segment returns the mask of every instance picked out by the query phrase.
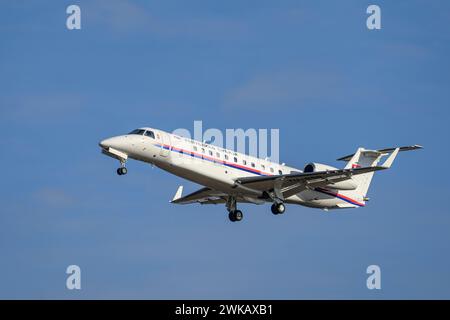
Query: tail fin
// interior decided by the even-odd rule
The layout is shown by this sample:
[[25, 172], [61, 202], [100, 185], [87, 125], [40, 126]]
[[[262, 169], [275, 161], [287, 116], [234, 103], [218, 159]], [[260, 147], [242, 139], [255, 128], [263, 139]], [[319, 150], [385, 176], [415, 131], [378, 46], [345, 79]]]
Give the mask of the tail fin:
[[[369, 150], [362, 148], [358, 148], [355, 154], [350, 155], [337, 159], [343, 161], [348, 161], [345, 167], [345, 169], [364, 167], [370, 167], [377, 166], [381, 158], [389, 154], [390, 155], [383, 164], [382, 167], [388, 168], [391, 166], [399, 151], [406, 151], [419, 149], [423, 146], [416, 145], [412, 146], [389, 148], [377, 150]], [[355, 190], [341, 191], [343, 194], [354, 197], [363, 202], [369, 200], [366, 197], [374, 172], [370, 172], [365, 174], [355, 175], [352, 179], [357, 183], [357, 187]]]

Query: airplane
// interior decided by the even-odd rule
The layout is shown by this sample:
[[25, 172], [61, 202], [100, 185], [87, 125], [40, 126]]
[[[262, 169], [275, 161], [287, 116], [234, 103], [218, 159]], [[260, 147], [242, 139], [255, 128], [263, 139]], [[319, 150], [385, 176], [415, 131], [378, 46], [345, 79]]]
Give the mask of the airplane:
[[[103, 154], [119, 160], [120, 166], [117, 170], [118, 176], [127, 174], [126, 161], [132, 159], [148, 163], [170, 173], [204, 186], [195, 192], [183, 196], [183, 186], [179, 186], [171, 202], [175, 204], [225, 204], [229, 220], [233, 222], [242, 221], [243, 212], [237, 208], [237, 203], [246, 203], [257, 204], [272, 203], [271, 210], [273, 214], [278, 215], [285, 213], [286, 204], [294, 204], [326, 210], [364, 207], [369, 199], [367, 194], [374, 172], [390, 168], [398, 152], [421, 149], [420, 145], [370, 150], [360, 147], [355, 153], [336, 159], [347, 162], [343, 169], [319, 163], [308, 163], [303, 170], [236, 152], [153, 128], [144, 127], [133, 130], [128, 134], [112, 137], [101, 141], [99, 145]], [[388, 156], [381, 166], [379, 162], [384, 156]]]

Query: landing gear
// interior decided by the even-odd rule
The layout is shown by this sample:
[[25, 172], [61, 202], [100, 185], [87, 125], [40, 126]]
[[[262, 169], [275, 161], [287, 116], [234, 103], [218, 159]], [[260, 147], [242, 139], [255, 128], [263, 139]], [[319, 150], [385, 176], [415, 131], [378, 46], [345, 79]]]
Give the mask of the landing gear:
[[285, 205], [282, 203], [274, 203], [271, 207], [271, 209], [272, 213], [276, 215], [281, 214], [283, 214], [285, 211]]
[[243, 213], [239, 210], [229, 211], [229, 217], [230, 221], [234, 222], [241, 221], [243, 218]]
[[234, 196], [230, 196], [227, 200], [226, 205], [229, 214], [228, 216], [230, 221], [235, 222], [241, 221], [243, 219], [243, 215], [242, 211], [238, 210], [237, 211], [236, 200]]
[[126, 167], [121, 167], [117, 169], [117, 174], [119, 175], [123, 175], [127, 174], [127, 170]]
[[127, 168], [125, 166], [125, 160], [120, 160], [121, 168], [120, 166], [117, 170], [117, 174], [119, 175], [123, 175], [127, 174]]

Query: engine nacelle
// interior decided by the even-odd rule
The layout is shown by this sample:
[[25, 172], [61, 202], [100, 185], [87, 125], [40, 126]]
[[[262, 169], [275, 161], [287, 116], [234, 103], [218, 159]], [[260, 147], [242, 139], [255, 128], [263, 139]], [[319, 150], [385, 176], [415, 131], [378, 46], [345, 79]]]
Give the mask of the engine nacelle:
[[[326, 188], [334, 189], [339, 190], [354, 190], [357, 188], [357, 184], [354, 180], [350, 178], [350, 179], [343, 181], [337, 182], [333, 184], [330, 184], [326, 185]], [[321, 171], [334, 170], [339, 170], [336, 168], [328, 165], [317, 163], [308, 163], [304, 168], [304, 173], [317, 172]]]
[[304, 167], [304, 171], [305, 173], [312, 172], [322, 171], [331, 170], [339, 170], [336, 168], [328, 165], [317, 163], [309, 163]]

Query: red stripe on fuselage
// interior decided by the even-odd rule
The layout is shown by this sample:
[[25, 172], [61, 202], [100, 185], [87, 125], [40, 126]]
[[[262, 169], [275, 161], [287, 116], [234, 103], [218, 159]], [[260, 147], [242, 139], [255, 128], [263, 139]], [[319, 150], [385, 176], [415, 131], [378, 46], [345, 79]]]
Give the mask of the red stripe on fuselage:
[[[229, 162], [212, 157], [192, 151], [170, 146], [165, 144], [164, 143], [163, 147], [168, 150], [171, 151], [184, 152], [182, 153], [188, 155], [192, 156], [194, 155], [200, 158], [208, 160], [235, 168], [242, 170], [248, 171], [252, 173], [262, 175], [271, 176], [271, 174], [263, 172], [253, 168], [244, 166], [233, 162]], [[159, 147], [162, 145], [155, 145]]]
[[357, 201], [341, 194], [333, 192], [323, 188], [317, 188], [314, 190], [321, 192], [338, 198], [350, 203], [360, 206], [365, 206], [365, 204]]

